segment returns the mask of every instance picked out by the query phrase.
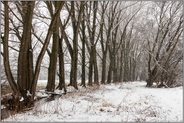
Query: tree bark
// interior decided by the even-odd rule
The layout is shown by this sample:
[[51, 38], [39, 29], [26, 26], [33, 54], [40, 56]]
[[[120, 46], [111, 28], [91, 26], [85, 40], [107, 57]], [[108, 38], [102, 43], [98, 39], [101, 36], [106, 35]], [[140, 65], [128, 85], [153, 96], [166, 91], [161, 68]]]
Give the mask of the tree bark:
[[[112, 60], [110, 60], [109, 68], [108, 72], [108, 76], [107, 81], [108, 84], [111, 83], [112, 79], [112, 75], [113, 67]], [[109, 55], [110, 59], [112, 59], [112, 55]]]
[[3, 45], [3, 55], [4, 61], [3, 59], [4, 64], [5, 72], [6, 75], [9, 83], [11, 87], [11, 88], [15, 94], [19, 91], [16, 89], [18, 89], [15, 81], [12, 74], [9, 61], [9, 52], [8, 47], [9, 31], [9, 14], [8, 5], [8, 1], [4, 1], [4, 5], [5, 13], [4, 11], [5, 15], [4, 20], [5, 25], [4, 30], [4, 37], [2, 37]]
[[29, 2], [25, 1], [27, 2], [22, 2], [23, 20], [23, 33], [22, 35], [20, 47], [18, 59], [18, 69], [17, 73], [18, 75], [17, 80], [18, 78], [17, 82], [19, 90], [25, 101], [28, 97], [27, 98], [27, 94], [31, 87], [28, 86], [30, 86], [32, 81], [31, 81], [33, 77], [32, 78], [33, 72], [33, 61], [32, 48], [31, 43], [32, 45], [31, 34], [32, 22], [34, 6], [35, 2], [33, 1]]
[[85, 78], [85, 45], [86, 39], [85, 28], [86, 30], [85, 25], [85, 12], [83, 9], [83, 13], [82, 26], [82, 73], [81, 78], [82, 76], [81, 81], [81, 85], [84, 87], [86, 87]]
[[95, 50], [94, 53], [94, 83], [97, 85], [99, 85], [99, 81], [98, 70], [98, 66], [96, 52], [96, 48], [93, 50]]
[[96, 19], [97, 15], [98, 3], [99, 2], [95, 1], [93, 3], [93, 18], [92, 27], [90, 30], [90, 21], [88, 20], [89, 21], [87, 27], [88, 25], [88, 30], [90, 39], [91, 47], [90, 52], [89, 71], [89, 76], [88, 85], [91, 86], [92, 86], [92, 81], [93, 71], [94, 73], [94, 83], [98, 85], [99, 84], [98, 75], [97, 59], [96, 56], [96, 46], [95, 39], [96, 35], [95, 37], [96, 29]]
[[[55, 82], [56, 72], [57, 66], [56, 68], [57, 62], [58, 53], [59, 39], [59, 16], [56, 20], [56, 21], [53, 28], [53, 38], [52, 49], [50, 57], [50, 62], [48, 72], [48, 81], [47, 85], [46, 90], [49, 91], [53, 92], [55, 89]], [[58, 1], [57, 3], [56, 0], [54, 4], [55, 8], [55, 12], [60, 8], [58, 8], [59, 6]]]
[[64, 61], [64, 55], [63, 50], [62, 46], [63, 48], [62, 43], [63, 43], [62, 40], [63, 42], [62, 37], [59, 41], [59, 75], [58, 73], [59, 79], [59, 84], [57, 88], [61, 89], [60, 90], [64, 89], [64, 93], [66, 93], [67, 92], [65, 82], [65, 76]]
[[34, 97], [36, 89], [36, 85], [37, 85], [38, 78], [40, 71], [41, 64], [45, 53], [49, 44], [51, 36], [52, 36], [53, 32], [53, 28], [55, 23], [57, 19], [60, 15], [60, 12], [65, 2], [61, 2], [61, 3], [58, 10], [57, 11], [53, 16], [52, 20], [50, 24], [46, 38], [42, 48], [39, 55], [38, 56], [36, 63], [35, 71], [32, 83], [32, 90], [31, 88], [32, 92], [31, 93], [33, 94], [33, 98]]
[[102, 65], [102, 78], [101, 83], [104, 84], [105, 84], [106, 78], [106, 54], [107, 53], [103, 52]]
[[80, 2], [79, 11], [77, 18], [76, 17], [75, 10], [75, 6], [74, 1], [71, 1], [71, 16], [73, 31], [73, 51], [71, 61], [71, 65], [70, 80], [70, 84], [68, 84], [72, 86], [76, 89], [78, 89], [77, 82], [77, 72], [78, 68], [77, 70], [78, 66], [77, 68], [78, 58], [78, 36], [81, 18], [82, 16], [82, 12], [84, 8], [84, 3], [82, 2]]

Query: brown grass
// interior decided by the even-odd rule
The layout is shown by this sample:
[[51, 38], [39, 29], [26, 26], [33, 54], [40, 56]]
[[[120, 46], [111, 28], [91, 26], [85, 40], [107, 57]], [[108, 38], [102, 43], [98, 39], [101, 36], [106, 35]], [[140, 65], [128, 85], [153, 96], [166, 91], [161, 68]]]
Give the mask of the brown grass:
[[8, 85], [1, 85], [1, 96], [11, 93], [12, 93], [12, 90], [10, 86]]

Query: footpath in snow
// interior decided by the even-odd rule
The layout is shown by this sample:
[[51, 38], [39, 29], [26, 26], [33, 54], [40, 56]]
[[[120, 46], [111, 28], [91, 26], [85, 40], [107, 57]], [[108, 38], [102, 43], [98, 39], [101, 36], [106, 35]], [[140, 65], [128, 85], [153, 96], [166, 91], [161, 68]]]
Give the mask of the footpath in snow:
[[49, 102], [42, 100], [36, 103], [34, 109], [30, 111], [23, 113], [17, 114], [6, 119], [3, 121], [32, 121], [30, 122], [39, 121], [61, 121], [59, 122], [68, 121], [92, 121], [97, 122], [104, 121], [131, 122], [129, 121], [136, 122], [143, 122], [147, 121], [156, 122], [172, 122], [176, 121], [180, 122], [183, 121], [183, 87], [171, 88], [145, 88], [146, 82], [129, 82], [127, 83], [122, 83], [106, 85], [101, 85], [99, 88], [95, 87], [80, 88], [79, 90], [73, 93], [69, 93], [61, 97]]

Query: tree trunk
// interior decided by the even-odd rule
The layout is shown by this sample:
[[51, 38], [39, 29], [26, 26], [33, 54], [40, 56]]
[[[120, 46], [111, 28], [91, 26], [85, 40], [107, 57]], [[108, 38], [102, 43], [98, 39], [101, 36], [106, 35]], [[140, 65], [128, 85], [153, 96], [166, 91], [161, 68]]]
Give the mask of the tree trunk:
[[117, 82], [117, 66], [116, 68], [117, 64], [117, 61], [116, 63], [117, 59], [117, 56], [115, 54], [112, 60], [113, 60], [113, 81], [114, 83]]
[[153, 85], [152, 76], [151, 72], [152, 74], [151, 69], [151, 54], [149, 52], [148, 57], [148, 79], [146, 80], [147, 84], [146, 87], [151, 87]]
[[70, 80], [70, 84], [68, 84], [72, 86], [76, 89], [78, 89], [77, 82], [77, 69], [78, 55], [78, 33], [74, 28], [74, 32], [73, 45], [73, 52], [71, 60], [71, 65]]
[[10, 66], [9, 59], [9, 52], [8, 47], [9, 31], [9, 14], [8, 5], [8, 1], [4, 1], [4, 5], [5, 13], [4, 11], [5, 15], [4, 20], [5, 25], [4, 30], [4, 37], [2, 37], [3, 45], [3, 55], [4, 61], [3, 59], [4, 63], [5, 73], [7, 77], [7, 79], [11, 87], [11, 88], [15, 94], [18, 92], [16, 83], [13, 77]]
[[92, 86], [92, 82], [93, 72], [93, 62], [92, 64], [93, 60], [93, 56], [92, 58], [93, 54], [92, 50], [91, 48], [90, 53], [89, 66], [89, 71], [88, 78], [89, 76], [88, 81], [88, 85], [91, 86]]
[[106, 52], [103, 52], [102, 65], [102, 78], [101, 83], [104, 84], [105, 84], [106, 78], [106, 54], [107, 56]]
[[99, 81], [98, 72], [98, 67], [97, 60], [96, 56], [97, 58], [96, 53], [96, 49], [94, 47], [94, 60], [93, 58], [94, 62], [93, 61], [94, 65], [94, 83], [97, 85], [99, 85]]
[[[107, 82], [108, 84], [111, 83], [112, 78], [112, 74], [113, 68], [112, 60], [110, 60], [109, 68]], [[112, 57], [109, 58], [112, 59]], [[110, 54], [110, 56], [111, 56], [111, 55]]]
[[77, 82], [77, 72], [78, 56], [78, 36], [81, 18], [82, 12], [84, 8], [84, 2], [80, 2], [79, 11], [77, 18], [76, 17], [75, 10], [75, 6], [74, 1], [71, 1], [71, 16], [73, 31], [73, 51], [71, 61], [71, 65], [70, 80], [70, 84], [68, 84], [72, 86], [76, 89], [78, 89]]
[[[55, 82], [56, 72], [57, 66], [56, 68], [57, 62], [58, 49], [59, 41], [59, 19], [58, 17], [53, 28], [53, 38], [52, 49], [50, 57], [50, 62], [48, 72], [48, 81], [46, 89], [48, 91], [54, 92], [55, 88]], [[57, 11], [59, 6], [58, 7], [59, 3], [57, 6], [57, 2], [55, 2], [55, 12]]]
[[60, 13], [60, 12], [65, 2], [62, 2], [58, 5], [60, 5], [58, 10], [57, 11], [53, 16], [49, 27], [47, 35], [45, 39], [45, 41], [39, 55], [38, 56], [36, 63], [35, 71], [32, 83], [32, 87], [31, 92], [33, 96], [32, 95], [32, 100], [34, 100], [35, 90], [36, 92], [36, 87], [40, 71], [41, 64], [45, 53], [49, 44], [51, 36], [52, 36], [53, 32], [53, 30], [52, 32], [55, 23], [57, 19], [58, 17], [59, 19]]
[[86, 87], [85, 78], [85, 43], [86, 39], [85, 28], [85, 13], [83, 9], [83, 13], [82, 26], [82, 69], [81, 82], [81, 86]]
[[129, 81], [128, 80], [128, 78], [129, 74], [128, 76], [129, 69], [128, 64], [128, 60], [127, 51], [128, 53], [127, 48], [125, 48], [124, 55], [124, 77], [123, 77], [125, 82]]
[[65, 78], [64, 61], [64, 55], [63, 50], [62, 46], [63, 48], [62, 43], [63, 43], [62, 40], [63, 39], [59, 40], [59, 84], [57, 88], [61, 89], [60, 90], [64, 89], [65, 94], [67, 90], [66, 91]]
[[[120, 67], [119, 80], [121, 83], [123, 80], [123, 49], [121, 49], [120, 63]], [[122, 46], [123, 48], [123, 45]]]
[[77, 82], [77, 70], [78, 56], [78, 34], [76, 34], [76, 39], [75, 37], [76, 40], [74, 42], [74, 51], [73, 56], [74, 54], [73, 59], [74, 57], [73, 62], [73, 76], [74, 88], [77, 89], [78, 89]]
[[19, 90], [21, 94], [21, 95], [26, 103], [30, 101], [27, 101], [28, 97], [27, 94], [31, 87], [29, 87], [31, 84], [32, 80], [33, 68], [32, 70], [33, 64], [32, 52], [32, 48], [31, 43], [32, 45], [31, 34], [32, 23], [33, 11], [35, 2], [31, 1], [27, 2], [26, 0], [26, 2], [22, 2], [23, 20], [23, 32], [20, 46], [20, 50], [18, 58], [18, 73], [17, 71], [18, 77], [16, 78], [18, 78], [17, 82]]
[[27, 89], [28, 87], [29, 92], [31, 92], [31, 87], [32, 89], [31, 85], [32, 87], [32, 82], [34, 73], [33, 62], [33, 51], [32, 46], [30, 41], [29, 45], [29, 49], [28, 58], [28, 77], [29, 81], [28, 85]]
[[[94, 83], [98, 85], [99, 84], [98, 75], [97, 59], [96, 56], [96, 45], [97, 39], [95, 43], [96, 24], [96, 20], [98, 7], [98, 3], [99, 2], [95, 1], [93, 2], [93, 12], [92, 10], [93, 16], [92, 26], [90, 29], [90, 20], [88, 20], [88, 29], [90, 40], [91, 48], [90, 52], [89, 67], [89, 76], [88, 85], [91, 86], [92, 86], [92, 81], [93, 71], [94, 73]], [[92, 4], [90, 4], [90, 12], [91, 10], [91, 6]], [[89, 16], [87, 17], [90, 17], [90, 13], [88, 14]]]

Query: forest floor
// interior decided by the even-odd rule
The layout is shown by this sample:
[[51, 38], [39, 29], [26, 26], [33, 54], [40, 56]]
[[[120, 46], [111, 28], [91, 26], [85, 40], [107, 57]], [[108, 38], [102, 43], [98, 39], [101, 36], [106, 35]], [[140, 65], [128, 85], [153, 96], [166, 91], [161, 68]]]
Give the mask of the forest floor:
[[[183, 87], [169, 88], [145, 88], [146, 82], [128, 82], [126, 83], [121, 83], [105, 85], [84, 88], [80, 87], [79, 90], [73, 90], [73, 88], [67, 88], [69, 92], [72, 92], [57, 98], [55, 100], [47, 102], [45, 98], [37, 102], [32, 110], [22, 113], [17, 114], [9, 117], [8, 119], [4, 119], [3, 121], [32, 121], [30, 122], [39, 121], [58, 121], [62, 122], [67, 121], [92, 121], [97, 122], [104, 121], [108, 122], [112, 121], [123, 122], [143, 122], [147, 121], [156, 122], [172, 122], [176, 121], [181, 122], [183, 121]], [[38, 92], [37, 95], [42, 95], [42, 93]]]

